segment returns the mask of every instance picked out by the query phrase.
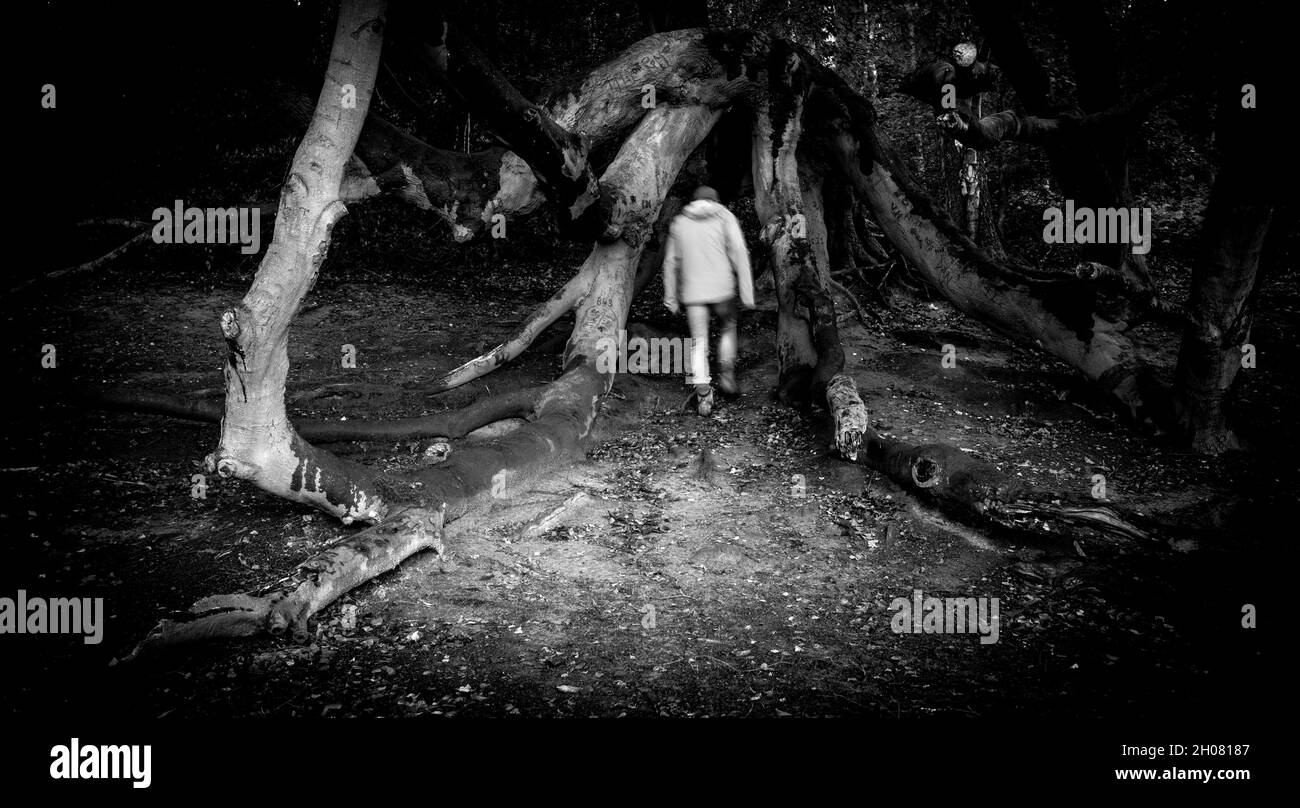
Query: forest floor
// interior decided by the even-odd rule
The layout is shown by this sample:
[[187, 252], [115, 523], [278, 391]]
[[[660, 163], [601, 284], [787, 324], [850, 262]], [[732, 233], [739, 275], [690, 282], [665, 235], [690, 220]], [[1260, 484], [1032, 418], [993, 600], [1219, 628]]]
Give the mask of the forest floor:
[[[949, 441], [1043, 488], [1088, 490], [1100, 472], [1115, 503], [1172, 524], [1152, 545], [1087, 544], [1019, 544], [957, 524], [874, 472], [832, 456], [823, 420], [770, 400], [776, 371], [770, 313], [747, 313], [742, 326], [742, 396], [703, 418], [680, 408], [689, 391], [678, 376], [620, 376], [587, 459], [448, 527], [452, 560], [424, 553], [320, 612], [308, 644], [265, 638], [178, 649], [162, 657], [115, 665], [159, 618], [208, 594], [249, 590], [282, 576], [324, 543], [352, 529], [240, 483], [207, 476], [203, 498], [194, 497], [192, 476], [217, 442], [216, 426], [75, 409], [57, 402], [68, 385], [129, 385], [178, 393], [218, 387], [224, 348], [215, 326], [221, 308], [242, 295], [247, 283], [154, 282], [76, 285], [8, 315], [10, 329], [41, 323], [32, 340], [57, 345], [58, 368], [23, 370], [15, 383], [36, 391], [3, 439], [4, 596], [104, 597], [107, 622], [102, 645], [85, 645], [79, 636], [7, 636], [10, 679], [0, 711], [116, 716], [812, 716], [921, 714], [1150, 717], [1184, 712], [1249, 714], [1264, 704], [1252, 683], [1264, 672], [1260, 643], [1241, 623], [1242, 605], [1262, 599], [1263, 548], [1278, 539], [1272, 515], [1293, 506], [1295, 428], [1281, 404], [1297, 395], [1289, 374], [1245, 370], [1241, 405], [1257, 452], [1211, 460], [1173, 450], [1112, 418], [1055, 362], [996, 337], [939, 302], [899, 295], [883, 326], [843, 323], [848, 359], [877, 429], [918, 442]], [[552, 378], [563, 323], [514, 364], [459, 391], [429, 399], [419, 385], [499, 341], [551, 287], [419, 288], [353, 274], [351, 283], [324, 283], [312, 293], [292, 337], [291, 394], [342, 380], [369, 384], [350, 395], [302, 397], [290, 409], [301, 416], [355, 418], [413, 415], [463, 404], [488, 391]], [[971, 634], [895, 634], [890, 603], [917, 590], [925, 595], [998, 598], [1001, 632], [992, 645]], [[1269, 346], [1294, 346], [1295, 286], [1273, 286], [1255, 332], [1263, 369]], [[420, 462], [421, 443], [332, 447], [387, 469]], [[522, 538], [521, 525], [581, 492], [558, 527]], [[685, 325], [642, 301], [633, 316], [669, 333]], [[1169, 334], [1142, 334], [1157, 362], [1173, 363]], [[357, 369], [339, 368], [344, 343], [357, 347]], [[940, 367], [943, 344], [957, 347], [957, 368]], [[22, 367], [36, 368], [37, 346], [26, 340]]]

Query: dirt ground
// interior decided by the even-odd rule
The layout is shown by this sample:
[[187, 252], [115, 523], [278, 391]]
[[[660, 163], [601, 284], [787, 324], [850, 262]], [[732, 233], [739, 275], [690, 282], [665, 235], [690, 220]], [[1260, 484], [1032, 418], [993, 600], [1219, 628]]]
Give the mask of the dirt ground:
[[[122, 384], [178, 392], [219, 387], [224, 348], [215, 325], [221, 308], [242, 295], [247, 283], [149, 282], [67, 287], [7, 316], [11, 328], [42, 324], [15, 349], [23, 386], [4, 438], [2, 523], [9, 544], [1, 594], [104, 597], [109, 620], [102, 645], [83, 645], [80, 637], [14, 636], [4, 713], [59, 712], [114, 716], [779, 716], [907, 715], [1145, 716], [1253, 711], [1263, 657], [1254, 633], [1241, 627], [1241, 606], [1258, 600], [1276, 511], [1293, 507], [1295, 430], [1282, 405], [1295, 396], [1295, 380], [1267, 369], [1244, 372], [1241, 408], [1257, 453], [1209, 460], [1172, 449], [1105, 414], [1061, 365], [1008, 343], [935, 301], [903, 297], [883, 325], [844, 322], [850, 365], [878, 429], [917, 442], [945, 440], [1046, 489], [1086, 489], [1101, 472], [1116, 503], [1164, 523], [1152, 545], [1060, 542], [1018, 543], [957, 524], [870, 470], [833, 457], [818, 413], [798, 413], [770, 399], [776, 372], [770, 311], [746, 313], [742, 328], [742, 396], [705, 419], [680, 409], [688, 391], [679, 377], [619, 377], [588, 459], [537, 482], [529, 492], [449, 527], [453, 558], [423, 554], [321, 612], [309, 645], [264, 638], [177, 650], [163, 657], [114, 666], [158, 619], [205, 595], [248, 590], [276, 579], [348, 528], [240, 483], [207, 476], [204, 499], [192, 496], [192, 478], [218, 439], [215, 425], [81, 410], [60, 403], [73, 386]], [[325, 283], [312, 293], [291, 341], [293, 412], [315, 417], [415, 415], [465, 403], [484, 393], [553, 377], [562, 324], [512, 366], [453, 393], [429, 399], [420, 384], [492, 345], [558, 284], [546, 276], [480, 288], [477, 293], [365, 279], [363, 267], [351, 283]], [[917, 588], [927, 594], [1000, 598], [1000, 640], [982, 645], [974, 635], [894, 634], [889, 603]], [[1272, 346], [1294, 346], [1295, 287], [1273, 286], [1255, 332], [1264, 369]], [[387, 468], [418, 462], [423, 446], [411, 444], [332, 447]], [[532, 537], [520, 533], [526, 523], [580, 493], [560, 525]], [[685, 327], [643, 300], [632, 316], [666, 330]], [[44, 343], [58, 346], [58, 368], [44, 371], [33, 358]], [[1172, 362], [1169, 334], [1144, 334], [1155, 355]], [[357, 347], [357, 369], [338, 367], [343, 343]], [[957, 368], [941, 368], [940, 347], [957, 346]], [[316, 389], [341, 380], [359, 384], [341, 393]]]

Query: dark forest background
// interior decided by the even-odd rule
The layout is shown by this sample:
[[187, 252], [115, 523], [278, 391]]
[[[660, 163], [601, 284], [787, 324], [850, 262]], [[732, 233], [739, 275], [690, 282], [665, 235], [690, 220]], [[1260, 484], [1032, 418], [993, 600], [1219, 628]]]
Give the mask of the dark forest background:
[[[94, 216], [146, 219], [152, 210], [179, 197], [191, 205], [216, 206], [273, 201], [302, 131], [283, 116], [277, 89], [287, 82], [316, 96], [333, 26], [337, 3], [268, 0], [243, 4], [44, 4], [30, 23], [33, 79], [57, 86], [58, 111], [35, 117], [31, 145], [16, 156], [20, 173], [31, 171], [28, 233], [38, 234], [42, 247], [12, 272], [22, 277], [94, 258], [121, 241], [121, 232], [73, 226]], [[1160, 79], [1185, 83], [1189, 92], [1156, 108], [1132, 146], [1132, 185], [1137, 204], [1154, 208], [1155, 244], [1149, 260], [1163, 294], [1181, 300], [1198, 248], [1197, 231], [1214, 173], [1214, 67], [1242, 38], [1265, 35], [1268, 25], [1249, 3], [1214, 6], [1158, 0], [1106, 0], [1125, 89], [1130, 94]], [[960, 156], [934, 125], [932, 109], [898, 91], [909, 72], [963, 41], [975, 42], [996, 63], [962, 2], [809, 3], [792, 0], [708, 1], [711, 26], [770, 29], [811, 49], [874, 102], [889, 136], [939, 200], [955, 199]], [[637, 2], [553, 0], [535, 3], [475, 0], [446, 4], [526, 95], [536, 98], [651, 32]], [[579, 255], [584, 248], [556, 239], [539, 216], [522, 224], [508, 243], [452, 244], [446, 225], [399, 204], [380, 200], [366, 205], [376, 216], [348, 217], [330, 260], [359, 260], [379, 275], [430, 281], [428, 265]], [[1041, 148], [1009, 142], [980, 155], [986, 178], [986, 209], [1007, 252], [1045, 267], [1071, 264], [1070, 248], [1043, 244], [1041, 210], [1061, 201]], [[477, 149], [492, 142], [492, 135], [438, 94], [419, 92], [385, 67], [379, 78], [376, 110], [439, 148]], [[1062, 104], [1074, 101], [1068, 57], [1049, 4], [1026, 0], [1013, 4]], [[251, 278], [257, 262], [236, 252], [196, 246], [208, 271]], [[1266, 266], [1285, 265], [1293, 235], [1289, 210], [1282, 210], [1274, 225]], [[1015, 94], [1004, 80], [982, 100], [985, 112], [1016, 106]], [[126, 283], [148, 282], [155, 267], [146, 250]]]

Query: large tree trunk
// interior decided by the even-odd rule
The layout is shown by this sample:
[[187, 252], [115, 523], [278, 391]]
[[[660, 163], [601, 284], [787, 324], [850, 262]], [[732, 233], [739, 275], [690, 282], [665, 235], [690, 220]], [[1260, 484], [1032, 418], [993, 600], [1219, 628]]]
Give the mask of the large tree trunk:
[[[1287, 159], [1280, 142], [1282, 127], [1272, 125], [1264, 110], [1242, 107], [1240, 82], [1226, 79], [1219, 91], [1217, 129], [1220, 166], [1202, 226], [1203, 256], [1194, 268], [1189, 303], [1192, 322], [1185, 328], [1175, 371], [1174, 401], [1179, 423], [1196, 451], [1218, 453], [1242, 446], [1224, 414], [1225, 398], [1243, 364], [1254, 359], [1254, 345], [1248, 345], [1258, 286], [1258, 264], [1275, 203], [1292, 190], [1284, 187], [1276, 166]], [[1238, 64], [1254, 64], [1263, 75], [1262, 56], [1242, 52]], [[1244, 68], [1241, 75], [1254, 75]]]
[[856, 459], [867, 424], [867, 412], [852, 377], [843, 372], [843, 353], [830, 294], [829, 251], [820, 169], [803, 141], [804, 100], [811, 85], [809, 72], [800, 55], [785, 43], [772, 43], [761, 82], [767, 89], [756, 111], [752, 142], [753, 179], [755, 207], [770, 254], [778, 304], [777, 350], [779, 367], [779, 397], [788, 402], [809, 400], [824, 405], [831, 416], [837, 449], [846, 459]]
[[803, 94], [807, 88], [790, 84], [803, 79], [775, 57], [768, 78], [768, 94], [756, 111], [752, 142], [755, 211], [761, 228], [760, 237], [769, 250], [778, 308], [776, 345], [779, 371], [778, 396], [787, 403], [808, 398], [812, 370], [817, 360], [806, 318], [798, 313], [795, 286], [804, 270], [815, 272], [799, 172], [797, 154], [802, 133]]
[[[378, 67], [383, 34], [385, 3], [381, 0], [352, 0], [341, 7], [328, 69], [311, 124], [296, 153], [281, 198], [272, 241], [244, 301], [222, 314], [221, 325], [229, 350], [225, 371], [226, 403], [219, 447], [206, 459], [210, 471], [250, 481], [276, 495], [311, 505], [346, 521], [379, 522], [388, 508], [370, 470], [316, 449], [296, 434], [285, 410], [285, 386], [289, 364], [287, 347], [289, 326], [326, 256], [333, 226], [347, 210], [339, 198], [345, 166], [355, 147], [368, 109]], [[345, 87], [355, 91], [355, 106], [344, 106]]]
[[1220, 176], [1213, 190], [1202, 233], [1206, 253], [1194, 270], [1189, 305], [1195, 320], [1184, 332], [1175, 373], [1175, 406], [1180, 426], [1185, 430], [1194, 450], [1212, 454], [1241, 447], [1224, 414], [1225, 397], [1248, 356], [1253, 368], [1254, 348], [1249, 344], [1260, 255], [1272, 213], [1272, 206], [1247, 193], [1226, 172]]

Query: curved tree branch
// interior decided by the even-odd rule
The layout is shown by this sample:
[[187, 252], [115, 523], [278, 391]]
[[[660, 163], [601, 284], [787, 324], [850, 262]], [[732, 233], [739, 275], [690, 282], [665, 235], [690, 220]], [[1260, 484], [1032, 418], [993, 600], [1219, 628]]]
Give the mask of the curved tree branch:
[[542, 304], [530, 315], [513, 336], [490, 351], [459, 366], [433, 382], [431, 392], [440, 392], [453, 389], [488, 374], [521, 354], [547, 328], [573, 309], [582, 296], [588, 292], [594, 280], [589, 271], [583, 271], [574, 277], [552, 297]]

